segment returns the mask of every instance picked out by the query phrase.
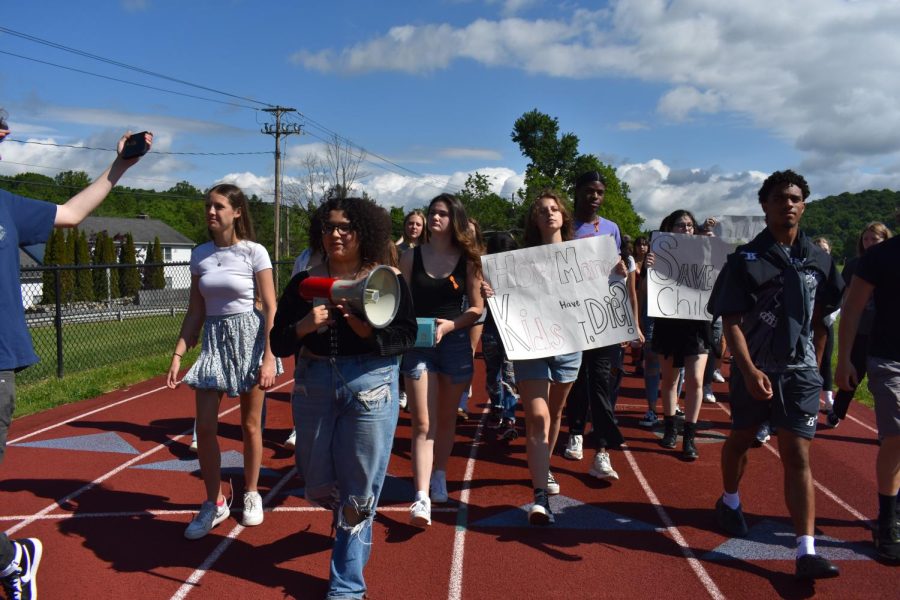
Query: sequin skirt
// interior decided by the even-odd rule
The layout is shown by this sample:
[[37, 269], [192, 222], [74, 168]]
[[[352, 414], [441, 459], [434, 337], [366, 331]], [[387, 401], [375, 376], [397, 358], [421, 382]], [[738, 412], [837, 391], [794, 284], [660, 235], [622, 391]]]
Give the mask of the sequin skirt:
[[[222, 391], [230, 397], [235, 397], [252, 389], [258, 382], [259, 373], [265, 349], [265, 318], [259, 311], [254, 310], [244, 313], [222, 316], [210, 316], [205, 319], [201, 355], [183, 378], [183, 382], [196, 389]], [[283, 373], [281, 359], [276, 359], [276, 376]]]

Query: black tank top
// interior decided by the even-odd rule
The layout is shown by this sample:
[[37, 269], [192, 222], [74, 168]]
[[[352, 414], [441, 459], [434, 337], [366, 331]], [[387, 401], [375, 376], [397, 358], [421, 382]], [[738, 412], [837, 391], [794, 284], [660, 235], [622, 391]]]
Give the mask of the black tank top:
[[425, 270], [421, 252], [421, 247], [414, 247], [414, 261], [410, 284], [416, 316], [447, 319], [454, 319], [463, 312], [463, 303], [466, 296], [466, 281], [467, 265], [465, 253], [461, 255], [452, 273], [446, 278], [437, 279], [429, 276]]

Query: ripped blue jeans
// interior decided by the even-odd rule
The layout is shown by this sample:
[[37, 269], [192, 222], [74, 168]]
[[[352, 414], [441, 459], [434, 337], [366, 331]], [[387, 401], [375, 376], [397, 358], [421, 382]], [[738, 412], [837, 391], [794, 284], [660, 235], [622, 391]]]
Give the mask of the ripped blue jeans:
[[363, 572], [371, 553], [373, 520], [386, 473], [399, 412], [398, 358], [361, 355], [320, 359], [300, 358], [296, 364], [292, 409], [297, 436], [296, 459], [298, 469], [305, 481], [305, 495], [309, 501], [335, 510], [336, 535], [331, 557], [328, 600], [363, 598], [366, 590]]

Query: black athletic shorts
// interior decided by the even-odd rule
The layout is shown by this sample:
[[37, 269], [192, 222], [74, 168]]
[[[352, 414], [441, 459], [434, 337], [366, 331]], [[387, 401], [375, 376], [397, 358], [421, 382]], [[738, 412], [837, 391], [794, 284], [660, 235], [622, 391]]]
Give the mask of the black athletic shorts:
[[776, 428], [789, 430], [806, 439], [813, 439], [816, 429], [820, 393], [822, 389], [822, 379], [817, 370], [808, 369], [788, 371], [780, 373], [766, 373], [771, 383], [773, 391], [773, 399], [766, 401], [755, 400], [748, 392], [741, 371], [736, 366], [732, 369], [729, 386], [732, 417], [732, 428], [737, 430], [755, 427], [766, 421]]

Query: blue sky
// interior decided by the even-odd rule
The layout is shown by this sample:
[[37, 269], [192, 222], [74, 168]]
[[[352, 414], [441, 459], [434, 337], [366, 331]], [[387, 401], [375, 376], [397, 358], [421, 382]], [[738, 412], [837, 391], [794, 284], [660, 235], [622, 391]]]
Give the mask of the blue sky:
[[[793, 168], [808, 176], [815, 197], [870, 188], [900, 189], [900, 36], [900, 2], [820, 0], [730, 2], [711, 0], [623, 0], [608, 2], [521, 0], [439, 0], [416, 2], [319, 2], [128, 0], [47, 2], [6, 3], [1, 26], [17, 32], [239, 97], [227, 96], [151, 76], [0, 32], [0, 104], [8, 110], [14, 140], [1, 145], [0, 177], [27, 170], [51, 175], [70, 168], [98, 174], [111, 158], [107, 152], [42, 145], [35, 142], [109, 148], [123, 129], [155, 131], [155, 151], [121, 183], [164, 190], [185, 179], [201, 189], [228, 180], [271, 199], [274, 179], [273, 139], [258, 132], [272, 118], [258, 110], [264, 103], [294, 107], [307, 135], [288, 137], [284, 166], [285, 189], [297, 195], [306, 176], [305, 157], [318, 154], [332, 131], [368, 151], [358, 185], [386, 206], [418, 207], [443, 190], [457, 191], [471, 172], [489, 174], [496, 191], [508, 196], [520, 187], [527, 162], [509, 136], [515, 119], [534, 108], [558, 118], [561, 130], [580, 136], [580, 151], [601, 156], [630, 184], [635, 208], [653, 225], [674, 208], [691, 208], [698, 216], [758, 213], [755, 194], [764, 176], [776, 169]], [[212, 102], [157, 91], [42, 64], [35, 60], [219, 101]], [[260, 153], [210, 156], [162, 153]]]

